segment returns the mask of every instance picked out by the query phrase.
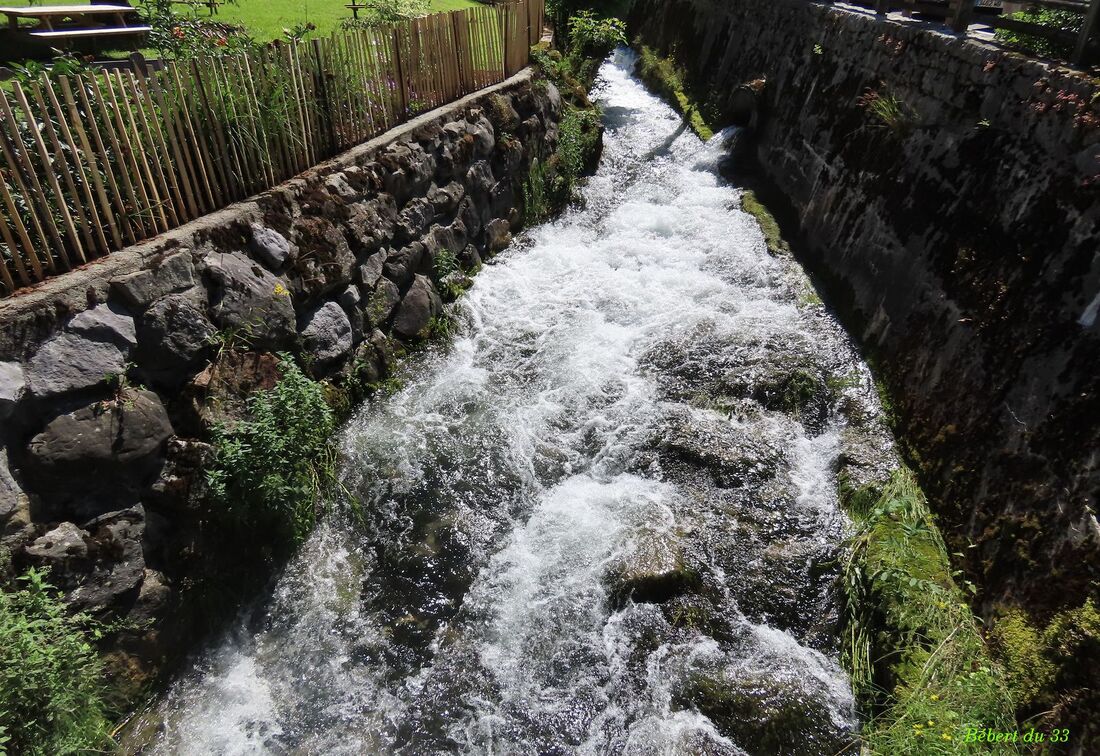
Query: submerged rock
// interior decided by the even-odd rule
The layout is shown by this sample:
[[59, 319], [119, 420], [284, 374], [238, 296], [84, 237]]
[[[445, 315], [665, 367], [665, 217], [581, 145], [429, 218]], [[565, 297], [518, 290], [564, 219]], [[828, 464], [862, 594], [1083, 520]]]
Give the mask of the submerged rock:
[[700, 411], [680, 410], [673, 414], [666, 424], [660, 445], [666, 459], [673, 462], [686, 463], [707, 472], [719, 487], [729, 488], [758, 484], [776, 475], [784, 461], [783, 452], [762, 435], [753, 433], [751, 428], [734, 426], [724, 418]]
[[645, 528], [636, 532], [632, 537], [627, 551], [612, 561], [605, 574], [605, 581], [608, 585], [613, 605], [621, 606], [629, 599], [639, 603], [661, 603], [679, 595], [697, 590], [701, 586], [700, 576], [686, 565], [680, 541], [675, 534], [664, 530]]

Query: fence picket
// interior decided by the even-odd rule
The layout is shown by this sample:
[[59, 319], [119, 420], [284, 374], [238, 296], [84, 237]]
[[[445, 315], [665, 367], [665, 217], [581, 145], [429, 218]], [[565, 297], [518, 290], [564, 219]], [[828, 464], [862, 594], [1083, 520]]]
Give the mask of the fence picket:
[[37, 77], [24, 86], [17, 81], [0, 92], [0, 290], [0, 296], [152, 236], [267, 188], [421, 113], [498, 82], [525, 66], [529, 45], [540, 37], [544, 0], [512, 0], [506, 4], [435, 14], [381, 27], [340, 32], [306, 42], [277, 43], [241, 54], [146, 67], [137, 61], [132, 69]]

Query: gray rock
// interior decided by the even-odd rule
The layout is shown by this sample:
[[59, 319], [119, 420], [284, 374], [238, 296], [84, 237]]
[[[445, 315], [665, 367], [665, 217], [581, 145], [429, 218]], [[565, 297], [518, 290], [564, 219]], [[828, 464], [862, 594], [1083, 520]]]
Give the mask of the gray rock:
[[12, 476], [8, 467], [7, 450], [0, 446], [0, 524], [4, 524], [7, 520], [19, 507], [23, 494], [20, 488]]
[[346, 176], [342, 173], [335, 173], [325, 178], [324, 185], [331, 191], [341, 197], [347, 199], [353, 199], [357, 197], [358, 193], [348, 182]]
[[222, 328], [235, 330], [256, 349], [273, 349], [287, 344], [295, 336], [295, 313], [287, 287], [282, 280], [249, 259], [234, 253], [213, 253], [207, 259], [207, 273], [213, 285], [211, 310], [216, 324]]
[[157, 267], [143, 270], [110, 281], [111, 290], [128, 305], [138, 310], [143, 310], [157, 299], [172, 293], [190, 288], [195, 284], [192, 254], [188, 251], [182, 251], [165, 258]]
[[482, 262], [480, 255], [476, 247], [472, 244], [468, 244], [459, 255], [459, 259], [462, 265], [465, 270], [473, 270], [480, 266]]
[[92, 611], [105, 609], [115, 606], [123, 597], [139, 588], [143, 580], [146, 567], [142, 545], [145, 528], [145, 509], [139, 505], [132, 508], [107, 513], [95, 518], [83, 526], [97, 545], [99, 556], [94, 571], [68, 595], [69, 604], [75, 609]]
[[475, 156], [479, 158], [485, 158], [492, 154], [496, 143], [495, 135], [492, 123], [485, 116], [481, 116], [477, 121], [469, 125], [469, 133], [474, 137], [474, 148]]
[[15, 408], [25, 393], [25, 378], [22, 366], [16, 362], [0, 362], [0, 420], [4, 420], [11, 416]]
[[401, 299], [400, 291], [396, 284], [387, 278], [382, 278], [368, 299], [366, 311], [370, 324], [375, 327], [380, 327], [387, 323]]
[[105, 383], [111, 378], [122, 374], [126, 371], [127, 355], [116, 344], [90, 340], [79, 335], [64, 332], [57, 335], [42, 345], [26, 366], [27, 385], [32, 394], [42, 399], [91, 388]]
[[486, 234], [490, 251], [498, 251], [503, 249], [508, 246], [512, 238], [510, 225], [506, 219], [498, 218], [489, 222], [486, 228]]
[[609, 586], [609, 591], [616, 604], [622, 605], [628, 597], [639, 603], [660, 603], [678, 595], [691, 592], [699, 588], [700, 582], [698, 575], [686, 567], [679, 539], [667, 530], [643, 526], [630, 537], [630, 547], [608, 565], [605, 578]]
[[349, 216], [344, 224], [350, 230], [350, 237], [355, 253], [360, 256], [374, 253], [385, 245], [390, 244], [394, 236], [398, 215], [397, 205], [392, 195], [383, 193], [369, 202], [355, 203], [349, 207]]
[[202, 296], [202, 291], [175, 294], [162, 298], [146, 311], [138, 327], [138, 355], [144, 371], [165, 385], [178, 386], [196, 372], [211, 348], [213, 338], [218, 331], [200, 306], [196, 296]]
[[295, 294], [309, 300], [341, 288], [351, 282], [356, 265], [356, 259], [341, 228], [324, 217], [311, 216], [299, 218], [295, 224], [295, 233], [301, 251], [289, 275]]
[[552, 82], [546, 80], [546, 92], [550, 113], [556, 119], [561, 112], [562, 100], [559, 90]]
[[359, 277], [361, 282], [369, 289], [374, 287], [383, 274], [384, 266], [388, 254], [386, 250], [382, 250], [371, 255], [359, 268]]
[[310, 356], [315, 369], [326, 370], [348, 354], [353, 347], [352, 325], [343, 308], [337, 302], [327, 302], [313, 311], [304, 319], [301, 334], [303, 347]]
[[481, 229], [483, 224], [482, 219], [482, 213], [477, 204], [469, 195], [460, 204], [458, 211], [458, 216], [462, 221], [470, 237], [475, 237]]
[[465, 188], [458, 181], [453, 181], [443, 187], [432, 185], [427, 195], [427, 199], [432, 205], [437, 215], [448, 215], [454, 212], [465, 195]]
[[113, 402], [96, 402], [55, 418], [28, 444], [28, 464], [24, 470], [34, 490], [49, 496], [57, 506], [76, 501], [70, 510], [83, 516], [92, 516], [110, 508], [115, 502], [130, 500], [160, 469], [164, 444], [174, 431], [164, 407], [154, 392], [129, 389]]
[[428, 227], [432, 220], [435, 213], [432, 203], [424, 198], [415, 198], [408, 203], [399, 216], [396, 228], [396, 240], [400, 243], [407, 243], [420, 237]]
[[89, 535], [86, 531], [69, 522], [63, 522], [55, 528], [39, 538], [24, 549], [27, 555], [43, 562], [60, 563], [87, 558], [88, 552], [86, 539]]
[[490, 164], [485, 160], [479, 160], [470, 167], [466, 175], [466, 185], [469, 191], [477, 192], [483, 195], [488, 193], [495, 182]]
[[286, 237], [273, 229], [258, 223], [252, 223], [249, 247], [253, 254], [265, 265], [273, 271], [279, 271], [290, 261], [297, 256], [297, 247], [290, 242]]
[[353, 285], [349, 285], [340, 295], [337, 300], [342, 308], [349, 313], [360, 309], [362, 298], [362, 294], [358, 286]]
[[395, 283], [400, 289], [404, 289], [412, 283], [415, 274], [425, 269], [428, 262], [425, 245], [419, 242], [414, 243], [388, 256], [383, 269], [384, 276]]
[[105, 304], [85, 311], [74, 317], [65, 327], [65, 331], [91, 340], [114, 344], [126, 354], [137, 345], [135, 321], [132, 317], [118, 311], [114, 306]]
[[393, 329], [399, 336], [409, 340], [423, 337], [425, 331], [432, 319], [438, 316], [442, 308], [441, 300], [431, 281], [423, 275], [416, 275], [411, 287], [402, 300], [394, 320]]

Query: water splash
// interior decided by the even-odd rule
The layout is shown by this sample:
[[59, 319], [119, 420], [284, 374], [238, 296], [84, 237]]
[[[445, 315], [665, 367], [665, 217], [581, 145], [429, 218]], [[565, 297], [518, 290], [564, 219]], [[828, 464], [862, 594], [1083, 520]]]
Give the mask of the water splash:
[[152, 750], [164, 753], [515, 753], [737, 754], [770, 749], [765, 737], [794, 738], [805, 752], [833, 752], [856, 725], [847, 679], [837, 663], [832, 565], [844, 535], [834, 476], [841, 420], [833, 402], [820, 412], [770, 405], [776, 369], [829, 377], [863, 370], [840, 327], [826, 312], [799, 304], [807, 280], [792, 262], [769, 256], [756, 221], [739, 210], [739, 190], [719, 177], [724, 135], [704, 145], [631, 75], [630, 53], [620, 52], [602, 68], [596, 94], [607, 116], [606, 152], [580, 207], [522, 235], [512, 249], [484, 269], [458, 309], [463, 332], [446, 352], [428, 354], [404, 390], [363, 410], [344, 430], [345, 482], [362, 503], [368, 521], [355, 527], [335, 518], [323, 524], [285, 571], [272, 595], [176, 683], [160, 707], [165, 724]]

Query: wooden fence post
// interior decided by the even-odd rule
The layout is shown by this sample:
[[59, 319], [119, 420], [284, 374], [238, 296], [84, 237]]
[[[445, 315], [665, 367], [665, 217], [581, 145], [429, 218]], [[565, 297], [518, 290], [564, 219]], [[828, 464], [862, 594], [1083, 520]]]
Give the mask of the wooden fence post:
[[1089, 61], [1091, 44], [1100, 24], [1100, 0], [1091, 0], [1084, 21], [1074, 52], [1073, 61], [1076, 65], [1084, 67]]
[[953, 0], [953, 9], [951, 25], [953, 29], [956, 33], [965, 33], [969, 27], [973, 13], [973, 0]]
[[400, 106], [399, 122], [404, 122], [408, 117], [408, 96], [401, 58], [400, 43], [400, 36], [396, 24], [392, 29], [393, 42], [394, 48], [394, 62], [397, 81], [397, 88]]

